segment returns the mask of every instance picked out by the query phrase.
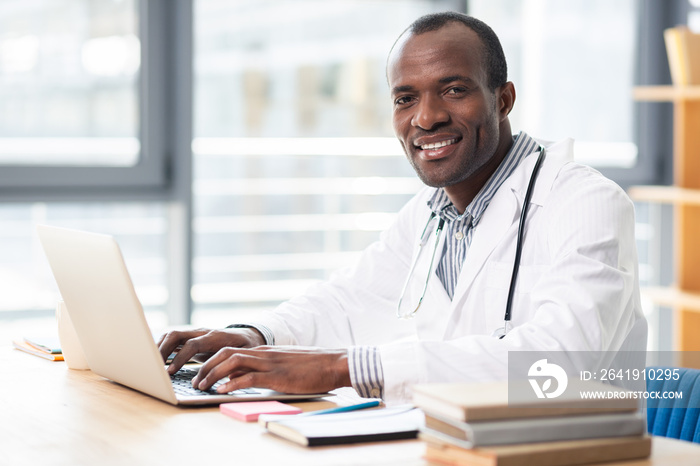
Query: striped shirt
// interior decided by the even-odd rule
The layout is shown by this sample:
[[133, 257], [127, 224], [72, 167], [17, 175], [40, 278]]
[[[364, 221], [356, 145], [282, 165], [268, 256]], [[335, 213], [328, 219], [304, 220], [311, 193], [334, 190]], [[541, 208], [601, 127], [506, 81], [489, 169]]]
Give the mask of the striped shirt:
[[[441, 259], [436, 272], [451, 299], [452, 299], [457, 282], [474, 230], [493, 197], [503, 183], [513, 172], [526, 156], [536, 151], [539, 145], [535, 140], [522, 131], [514, 139], [513, 145], [503, 161], [488, 181], [467, 207], [461, 216], [443, 190], [439, 188], [427, 203], [432, 211], [445, 220], [444, 232], [446, 237]], [[352, 385], [359, 395], [366, 398], [383, 398], [384, 385], [382, 364], [378, 348], [373, 346], [353, 346], [348, 349], [348, 366]], [[274, 345], [274, 335], [267, 327], [257, 324], [243, 325], [239, 327], [253, 327], [262, 333], [268, 345]]]
[[451, 300], [454, 295], [454, 291], [468, 250], [470, 246], [474, 231], [491, 200], [502, 184], [513, 172], [526, 156], [536, 151], [539, 145], [535, 140], [522, 131], [514, 140], [513, 145], [504, 160], [461, 215], [454, 206], [443, 189], [438, 189], [428, 202], [429, 208], [441, 218], [445, 220], [444, 233], [446, 237], [441, 259], [436, 270], [437, 275]]

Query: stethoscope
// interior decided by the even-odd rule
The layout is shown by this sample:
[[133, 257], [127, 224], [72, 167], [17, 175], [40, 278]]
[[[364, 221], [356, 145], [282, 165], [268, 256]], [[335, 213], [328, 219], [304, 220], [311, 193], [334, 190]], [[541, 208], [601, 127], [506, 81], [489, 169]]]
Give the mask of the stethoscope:
[[[512, 305], [522, 252], [522, 247], [526, 218], [536, 179], [545, 156], [545, 148], [540, 145], [539, 155], [532, 172], [528, 185], [520, 217], [517, 236], [516, 250], [504, 317], [504, 325], [493, 332], [492, 336], [502, 339], [511, 328]], [[418, 247], [418, 251], [411, 266], [397, 305], [397, 317], [401, 319], [410, 319], [416, 314], [422, 303], [426, 293], [434, 262], [441, 234], [444, 227], [445, 220], [440, 217], [435, 232], [435, 239], [429, 268], [420, 297], [417, 304], [410, 313], [405, 314], [401, 312], [403, 300], [422, 251], [428, 239], [426, 235], [429, 226], [436, 216], [436, 212], [432, 212], [421, 234]]]

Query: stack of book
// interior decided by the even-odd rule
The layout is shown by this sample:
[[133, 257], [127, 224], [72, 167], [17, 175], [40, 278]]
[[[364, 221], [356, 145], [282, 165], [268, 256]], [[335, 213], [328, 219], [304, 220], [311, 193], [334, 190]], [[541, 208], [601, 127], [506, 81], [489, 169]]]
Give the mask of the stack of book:
[[[425, 413], [425, 425], [418, 436], [426, 442], [426, 459], [434, 465], [474, 465], [517, 466], [522, 465], [561, 466], [623, 460], [648, 457], [651, 452], [651, 439], [646, 433], [646, 422], [640, 411], [640, 400], [628, 397], [613, 397], [602, 399], [580, 399], [579, 389], [567, 392], [559, 398], [524, 402], [509, 402], [507, 383], [487, 384], [427, 384], [414, 386], [414, 404]], [[614, 387], [582, 383], [581, 389], [605, 387], [606, 392], [625, 390]]]
[[38, 338], [30, 337], [26, 337], [21, 340], [13, 340], [13, 346], [19, 350], [46, 359], [54, 361], [62, 361], [64, 360], [58, 339], [57, 337], [42, 337]]

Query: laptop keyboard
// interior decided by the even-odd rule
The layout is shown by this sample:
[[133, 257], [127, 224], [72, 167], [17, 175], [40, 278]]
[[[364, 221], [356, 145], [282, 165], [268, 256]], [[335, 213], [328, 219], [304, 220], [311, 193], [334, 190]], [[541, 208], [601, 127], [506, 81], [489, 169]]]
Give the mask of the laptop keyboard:
[[[215, 390], [221, 383], [217, 382], [209, 389], [205, 391], [193, 388], [191, 381], [197, 373], [196, 371], [184, 368], [171, 376], [171, 380], [175, 393], [179, 395], [190, 396], [213, 395], [222, 395]], [[259, 394], [257, 390], [250, 388], [246, 389], [241, 389], [230, 392], [228, 394], [236, 395], [251, 394]]]

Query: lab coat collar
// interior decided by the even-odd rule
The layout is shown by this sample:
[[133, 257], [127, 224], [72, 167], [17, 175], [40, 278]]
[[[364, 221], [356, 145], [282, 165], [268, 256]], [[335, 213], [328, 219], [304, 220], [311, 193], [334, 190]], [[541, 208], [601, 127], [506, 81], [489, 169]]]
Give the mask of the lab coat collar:
[[[535, 190], [532, 194], [531, 203], [542, 206], [543, 205], [562, 166], [565, 164], [573, 161], [573, 148], [574, 140], [569, 138], [556, 142], [538, 141], [546, 150], [545, 160], [538, 174], [535, 186]], [[536, 152], [527, 157], [504, 184], [504, 189], [507, 185], [511, 191], [517, 192], [519, 199], [524, 199], [528, 184], [539, 152]]]

